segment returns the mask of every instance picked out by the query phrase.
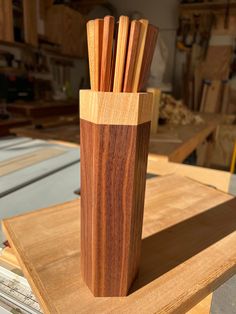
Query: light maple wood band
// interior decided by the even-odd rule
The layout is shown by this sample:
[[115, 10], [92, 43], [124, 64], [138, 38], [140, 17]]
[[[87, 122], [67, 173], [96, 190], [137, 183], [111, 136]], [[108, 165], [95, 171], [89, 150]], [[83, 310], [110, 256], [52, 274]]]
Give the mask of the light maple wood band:
[[152, 115], [152, 94], [148, 93], [125, 93], [103, 92], [99, 92], [87, 90], [80, 90], [80, 118], [97, 124], [120, 125], [138, 125], [146, 122], [151, 121]]

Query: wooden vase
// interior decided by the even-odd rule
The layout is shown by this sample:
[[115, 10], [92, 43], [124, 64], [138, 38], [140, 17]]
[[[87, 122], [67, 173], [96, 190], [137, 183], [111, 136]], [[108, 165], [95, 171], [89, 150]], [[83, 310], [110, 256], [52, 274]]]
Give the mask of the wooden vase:
[[152, 111], [152, 95], [148, 93], [122, 93], [100, 92], [80, 90], [80, 133], [81, 155], [81, 266], [82, 276], [85, 282], [95, 296], [105, 297], [120, 296], [126, 296], [132, 283], [137, 275], [140, 257], [144, 202], [151, 115]]

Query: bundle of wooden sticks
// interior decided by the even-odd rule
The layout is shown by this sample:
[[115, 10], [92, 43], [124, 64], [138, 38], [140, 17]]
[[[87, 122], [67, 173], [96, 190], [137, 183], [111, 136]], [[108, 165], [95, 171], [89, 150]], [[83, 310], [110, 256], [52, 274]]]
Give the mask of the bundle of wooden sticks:
[[127, 16], [120, 16], [118, 23], [115, 23], [115, 18], [111, 16], [107, 16], [102, 19], [97, 19], [88, 21], [87, 26], [87, 31], [90, 75], [91, 90], [107, 92], [137, 92], [144, 91], [146, 86], [150, 70], [152, 60], [157, 40], [158, 30], [155, 26], [149, 24], [148, 20], [143, 19], [130, 21]]

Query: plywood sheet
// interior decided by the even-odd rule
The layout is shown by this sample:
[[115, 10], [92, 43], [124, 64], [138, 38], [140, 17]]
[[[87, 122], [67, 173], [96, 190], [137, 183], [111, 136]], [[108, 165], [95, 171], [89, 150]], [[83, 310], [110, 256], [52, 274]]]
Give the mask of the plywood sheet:
[[188, 179], [175, 176], [168, 176], [148, 180], [147, 185], [144, 220], [141, 263], [139, 276], [133, 286], [128, 297], [118, 298], [95, 298], [83, 282], [80, 275], [80, 266], [79, 229], [80, 201], [78, 200], [2, 221], [5, 232], [19, 260], [24, 272], [41, 304], [45, 313], [168, 313], [172, 312], [183, 313], [196, 304], [236, 272], [236, 251], [235, 247], [236, 235], [236, 200], [231, 196]]

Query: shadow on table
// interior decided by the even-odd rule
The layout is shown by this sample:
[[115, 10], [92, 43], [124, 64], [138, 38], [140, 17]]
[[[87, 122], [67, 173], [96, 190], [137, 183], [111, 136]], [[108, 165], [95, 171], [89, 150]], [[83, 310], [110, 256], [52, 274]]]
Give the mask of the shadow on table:
[[[236, 230], [236, 198], [221, 204], [202, 213], [190, 218], [170, 227], [148, 237], [142, 240], [142, 245], [141, 260], [139, 274], [130, 291], [131, 293], [146, 285], [170, 270], [207, 248]], [[232, 251], [236, 248], [232, 247]]]

